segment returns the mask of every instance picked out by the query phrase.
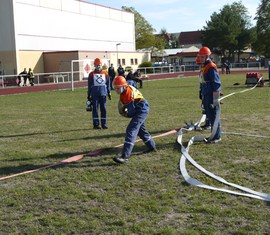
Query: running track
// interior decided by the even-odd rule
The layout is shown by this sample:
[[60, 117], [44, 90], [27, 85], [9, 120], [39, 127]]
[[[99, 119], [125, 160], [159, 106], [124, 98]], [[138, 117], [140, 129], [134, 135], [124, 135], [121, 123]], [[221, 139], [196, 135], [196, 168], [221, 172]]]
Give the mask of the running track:
[[[26, 87], [16, 87], [18, 86], [13, 87], [9, 86], [4, 88], [0, 87], [0, 96], [5, 95], [19, 94], [24, 93], [28, 93], [44, 91], [56, 90], [71, 89], [71, 83], [69, 82], [67, 83], [53, 83], [38, 85]], [[184, 77], [196, 76], [198, 75], [198, 71], [190, 71], [186, 72], [169, 73], [165, 74], [157, 74], [149, 75], [147, 79], [148, 80], [162, 79], [179, 77], [183, 78]], [[251, 71], [253, 70], [234, 70], [236, 71], [231, 71], [231, 74], [245, 74], [248, 72], [257, 72], [259, 71], [257, 70]], [[87, 81], [83, 81], [79, 82], [75, 82], [73, 87], [87, 87]], [[265, 69], [260, 69], [262, 70], [259, 70], [260, 73], [266, 72], [269, 70]]]

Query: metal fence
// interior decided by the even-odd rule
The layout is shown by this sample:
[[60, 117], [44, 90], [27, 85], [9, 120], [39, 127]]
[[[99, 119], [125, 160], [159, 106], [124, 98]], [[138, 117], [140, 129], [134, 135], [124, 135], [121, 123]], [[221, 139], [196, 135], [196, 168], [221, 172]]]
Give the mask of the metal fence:
[[[44, 73], [40, 73], [34, 74], [34, 85], [38, 85], [54, 83], [71, 83], [72, 87], [74, 82], [87, 80], [87, 78], [83, 77], [83, 71], [74, 71], [72, 72], [64, 72]], [[142, 75], [155, 74], [160, 74], [173, 73], [191, 71], [198, 71], [200, 67], [196, 64], [189, 64], [187, 65], [174, 65], [164, 66], [146, 67], [142, 67], [138, 68], [141, 72]], [[250, 62], [248, 63], [234, 63], [230, 64], [231, 70], [243, 70], [262, 69], [260, 62]], [[18, 75], [0, 75], [0, 88], [3, 88], [11, 86], [18, 86]], [[222, 69], [222, 65], [218, 65], [219, 69]], [[24, 85], [22, 82], [20, 85]]]
[[[139, 68], [142, 74], [146, 74], [171, 73], [182, 72], [191, 71], [195, 71], [199, 70], [199, 66], [196, 64], [188, 64], [186, 65], [171, 65], [165, 66], [145, 67], [141, 67]], [[244, 70], [261, 69], [261, 63], [259, 62], [250, 62], [248, 63], [234, 63], [230, 64], [230, 69], [235, 70]], [[217, 68], [222, 69], [222, 65], [220, 63]]]
[[[40, 73], [34, 74], [34, 85], [38, 85], [54, 83], [71, 83], [71, 72], [57, 72], [53, 73]], [[19, 82], [19, 76], [21, 75], [0, 75], [0, 87], [5, 88], [5, 87], [16, 86], [21, 86], [30, 85], [29, 83], [29, 79], [27, 79], [27, 83], [25, 85], [23, 76], [21, 76], [21, 82]], [[73, 73], [77, 75], [73, 77], [75, 81], [79, 81], [79, 75], [80, 73], [78, 71]]]

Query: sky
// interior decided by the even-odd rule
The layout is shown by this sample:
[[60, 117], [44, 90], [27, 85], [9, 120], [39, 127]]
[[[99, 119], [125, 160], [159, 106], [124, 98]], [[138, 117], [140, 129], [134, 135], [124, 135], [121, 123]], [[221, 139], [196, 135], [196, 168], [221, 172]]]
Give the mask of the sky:
[[[219, 13], [223, 6], [227, 4], [231, 4], [234, 2], [239, 2], [240, 0], [157, 0], [153, 1], [149, 0], [110, 0], [112, 1], [104, 0], [86, 0], [86, 1], [97, 4], [121, 10], [122, 5], [123, 6], [136, 8], [134, 9], [141, 14], [156, 31], [156, 33], [160, 33], [161, 29], [165, 29], [169, 33], [176, 33], [188, 31], [194, 31], [203, 29], [203, 26], [206, 26], [206, 22], [210, 20], [210, 17], [214, 12]], [[258, 7], [262, 0], [242, 0], [242, 4], [248, 9], [248, 13], [251, 17], [251, 22], [254, 27], [256, 23], [256, 21], [252, 19], [255, 17]]]

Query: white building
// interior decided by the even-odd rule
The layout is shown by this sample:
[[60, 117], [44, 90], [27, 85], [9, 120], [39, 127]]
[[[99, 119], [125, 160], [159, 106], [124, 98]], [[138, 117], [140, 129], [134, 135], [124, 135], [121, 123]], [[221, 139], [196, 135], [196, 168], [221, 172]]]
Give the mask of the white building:
[[[61, 64], [61, 61], [73, 60], [92, 59], [96, 57], [106, 58], [116, 66], [119, 62], [124, 66], [129, 66], [136, 67], [144, 60], [150, 60], [150, 55], [145, 56], [145, 53], [140, 52], [136, 52], [135, 43], [135, 35], [134, 14], [127, 12], [79, 0], [0, 0], [0, 61], [5, 74], [17, 74], [25, 68], [31, 68], [36, 72], [54, 72], [52, 68], [46, 64], [44, 57], [45, 53], [54, 53], [56, 56], [58, 51], [62, 57], [64, 51], [67, 58], [61, 57], [57, 62], [50, 61], [51, 64]], [[52, 60], [52, 56], [48, 57]]]

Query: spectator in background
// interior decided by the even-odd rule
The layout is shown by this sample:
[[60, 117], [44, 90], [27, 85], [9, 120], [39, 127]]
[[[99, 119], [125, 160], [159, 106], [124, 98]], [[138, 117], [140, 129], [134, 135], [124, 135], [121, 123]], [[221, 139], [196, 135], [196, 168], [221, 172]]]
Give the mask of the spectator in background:
[[33, 86], [34, 84], [34, 76], [33, 72], [31, 68], [29, 68], [28, 73], [28, 77], [30, 85]]
[[224, 64], [226, 72], [226, 74], [230, 74], [230, 63], [227, 59], [226, 62]]
[[111, 89], [113, 89], [112, 86], [113, 81], [116, 75], [115, 70], [113, 65], [112, 63], [108, 69], [108, 74], [110, 78]]
[[225, 65], [224, 64], [226, 63], [222, 62], [221, 67], [222, 74], [224, 74], [225, 70]]
[[128, 73], [126, 77], [126, 80], [128, 84], [136, 88], [137, 88], [137, 83], [135, 79], [134, 72], [133, 74], [133, 69], [131, 69]]
[[137, 69], [134, 74], [135, 80], [136, 82], [140, 84], [140, 87], [138, 88], [143, 88], [142, 80], [141, 77], [141, 73], [139, 69]]
[[26, 68], [24, 68], [24, 69], [18, 76], [18, 86], [26, 86], [27, 76], [28, 76]]
[[124, 76], [125, 78], [125, 71], [121, 64], [120, 64], [117, 70], [118, 74], [118, 76]]

